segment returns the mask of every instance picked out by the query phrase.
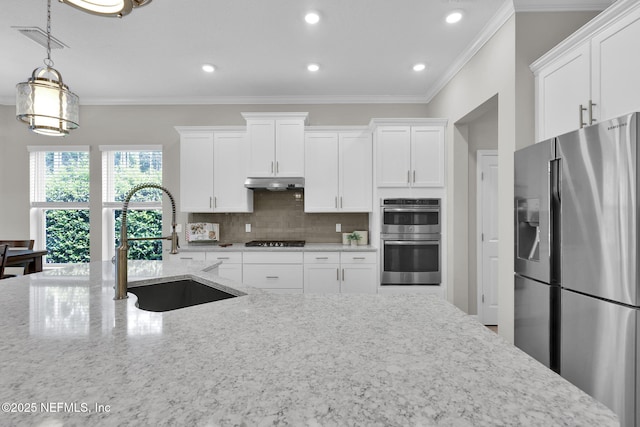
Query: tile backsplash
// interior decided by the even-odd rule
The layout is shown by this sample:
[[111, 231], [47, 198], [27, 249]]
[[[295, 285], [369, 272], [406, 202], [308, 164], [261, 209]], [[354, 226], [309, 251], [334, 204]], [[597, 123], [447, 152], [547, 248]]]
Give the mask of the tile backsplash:
[[[304, 240], [310, 243], [342, 243], [342, 233], [335, 232], [336, 224], [341, 224], [343, 232], [351, 232], [355, 230], [368, 230], [369, 221], [367, 213], [304, 213], [304, 191], [285, 191], [281, 192], [261, 191], [254, 191], [254, 213], [195, 213], [189, 214], [189, 222], [205, 222], [218, 223], [220, 227], [220, 243], [229, 242], [246, 242], [252, 240], [280, 239], [285, 240]], [[245, 224], [251, 224], [252, 229], [250, 233], [245, 232]]]

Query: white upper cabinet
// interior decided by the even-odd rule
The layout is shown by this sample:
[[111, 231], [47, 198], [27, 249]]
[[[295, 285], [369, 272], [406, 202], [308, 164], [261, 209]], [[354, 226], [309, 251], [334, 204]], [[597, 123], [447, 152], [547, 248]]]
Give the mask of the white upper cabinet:
[[212, 131], [180, 131], [180, 212], [213, 212], [213, 191], [214, 180], [213, 157], [214, 148], [213, 143], [214, 136]]
[[536, 141], [544, 140], [595, 123], [640, 110], [640, 62], [640, 56], [636, 54], [640, 37], [640, 1], [619, 0], [560, 44], [530, 66], [536, 78]]
[[368, 131], [340, 132], [330, 132], [312, 131], [305, 134], [305, 212], [371, 212], [373, 187], [372, 176], [372, 147], [371, 136]]
[[445, 136], [444, 127], [447, 121], [439, 119], [424, 119], [433, 124], [425, 125], [418, 125], [419, 121], [415, 121], [416, 125], [380, 125], [377, 119], [373, 121], [376, 126], [377, 187], [444, 187], [445, 165], [445, 149], [444, 140]]
[[[580, 127], [580, 123], [586, 123], [589, 119], [588, 114], [590, 95], [590, 47], [588, 43], [582, 43], [544, 68], [537, 77], [536, 84], [538, 104], [540, 108], [537, 115], [538, 127], [542, 132], [538, 138], [542, 140], [565, 133]], [[587, 108], [586, 112], [581, 108]]]
[[180, 127], [176, 128], [180, 134], [180, 210], [184, 212], [253, 212], [253, 202], [252, 191], [245, 188], [244, 183], [247, 176], [246, 169], [248, 150], [248, 145], [245, 132], [239, 132], [219, 130], [197, 130], [187, 127]]
[[247, 133], [249, 140], [249, 163], [248, 176], [255, 177], [268, 177], [272, 176], [285, 177], [304, 177], [304, 126], [308, 113], [241, 113], [247, 122]]
[[214, 137], [214, 155], [213, 159], [214, 187], [214, 195], [213, 212], [253, 212], [253, 192], [244, 187], [244, 183], [247, 177], [246, 168], [248, 153], [248, 144], [245, 132], [215, 132]]

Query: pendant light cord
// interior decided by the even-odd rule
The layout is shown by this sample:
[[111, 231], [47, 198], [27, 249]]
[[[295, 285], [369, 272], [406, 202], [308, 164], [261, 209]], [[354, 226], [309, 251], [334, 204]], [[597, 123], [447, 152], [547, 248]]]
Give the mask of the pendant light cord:
[[47, 68], [53, 68], [54, 63], [51, 57], [51, 0], [47, 0], [47, 58], [43, 61]]

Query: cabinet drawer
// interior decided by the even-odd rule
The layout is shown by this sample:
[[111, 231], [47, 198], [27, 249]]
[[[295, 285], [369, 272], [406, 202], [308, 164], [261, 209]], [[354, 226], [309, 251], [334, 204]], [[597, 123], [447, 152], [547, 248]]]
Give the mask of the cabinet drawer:
[[346, 251], [341, 253], [341, 263], [360, 264], [375, 264], [376, 262], [377, 256], [376, 252], [348, 252]]
[[166, 259], [170, 261], [205, 261], [205, 252], [182, 252], [177, 254], [171, 255], [166, 255]]
[[207, 252], [206, 257], [207, 261], [223, 261], [224, 264], [242, 264], [242, 252]]
[[304, 264], [338, 264], [340, 261], [340, 254], [337, 252], [304, 252]]
[[260, 288], [303, 288], [303, 269], [302, 265], [268, 265], [260, 264], [246, 265], [243, 266], [243, 280], [245, 285]]
[[244, 264], [302, 264], [303, 260], [303, 252], [245, 252], [243, 256]]

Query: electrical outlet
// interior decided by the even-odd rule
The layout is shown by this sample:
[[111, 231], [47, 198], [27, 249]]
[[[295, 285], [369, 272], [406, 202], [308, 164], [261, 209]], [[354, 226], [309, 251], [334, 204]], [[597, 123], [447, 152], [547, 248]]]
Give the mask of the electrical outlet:
[[338, 222], [336, 225], [336, 232], [340, 232], [342, 231], [341, 226], [340, 222], [339, 224]]
[[177, 233], [181, 233], [182, 231], [182, 225], [183, 224], [180, 223], [176, 224], [176, 231]]
[[250, 231], [251, 233], [251, 224], [245, 224], [245, 232], [249, 233]]

